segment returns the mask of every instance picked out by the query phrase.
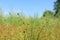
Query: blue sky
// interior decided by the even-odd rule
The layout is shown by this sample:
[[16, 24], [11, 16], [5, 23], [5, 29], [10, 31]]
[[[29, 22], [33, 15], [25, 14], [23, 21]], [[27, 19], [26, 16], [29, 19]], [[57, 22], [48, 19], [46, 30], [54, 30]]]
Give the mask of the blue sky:
[[0, 0], [0, 9], [1, 7], [4, 12], [4, 15], [8, 15], [8, 12], [11, 11], [11, 10], [16, 12], [23, 11], [27, 17], [28, 16], [31, 15], [32, 16], [35, 14], [33, 13], [38, 13], [39, 16], [41, 16], [45, 10], [49, 10], [53, 11], [54, 3], [55, 0]]

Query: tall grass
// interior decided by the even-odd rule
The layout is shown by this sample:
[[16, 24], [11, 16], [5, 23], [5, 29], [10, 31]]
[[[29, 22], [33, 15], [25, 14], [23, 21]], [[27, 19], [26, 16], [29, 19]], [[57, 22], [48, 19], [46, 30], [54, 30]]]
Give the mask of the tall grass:
[[33, 17], [26, 18], [26, 17], [22, 15], [21, 16], [19, 12], [17, 15], [18, 16], [15, 16], [10, 13], [9, 17], [5, 18], [2, 16], [0, 16], [0, 40], [60, 40], [60, 20], [59, 22], [60, 19], [52, 17], [44, 17], [38, 18], [37, 16]]

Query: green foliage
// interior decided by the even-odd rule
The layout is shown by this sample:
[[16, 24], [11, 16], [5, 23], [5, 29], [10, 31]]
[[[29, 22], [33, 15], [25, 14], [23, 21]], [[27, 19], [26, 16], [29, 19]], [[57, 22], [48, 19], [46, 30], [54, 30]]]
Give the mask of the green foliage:
[[60, 12], [59, 12], [54, 16], [60, 19]]
[[[0, 16], [0, 39], [3, 40], [60, 40], [60, 18], [56, 18], [54, 17], [54, 13], [48, 10], [47, 11], [46, 10], [41, 18], [40, 18], [36, 15], [33, 17], [30, 16], [29, 18], [25, 17], [22, 13], [23, 12], [19, 13], [10, 12], [8, 17], [6, 18], [2, 16]], [[13, 16], [13, 14], [14, 14], [14, 15]], [[59, 14], [58, 13], [58, 15], [59, 15]]]
[[[60, 16], [60, 13], [59, 13], [60, 12], [60, 0], [56, 0], [56, 2], [54, 3], [55, 5], [54, 4], [55, 16], [57, 15], [57, 16]], [[58, 15], [59, 14], [59, 15]]]
[[47, 17], [51, 18], [55, 15], [54, 14], [52, 11], [46, 10], [43, 15], [43, 17]]

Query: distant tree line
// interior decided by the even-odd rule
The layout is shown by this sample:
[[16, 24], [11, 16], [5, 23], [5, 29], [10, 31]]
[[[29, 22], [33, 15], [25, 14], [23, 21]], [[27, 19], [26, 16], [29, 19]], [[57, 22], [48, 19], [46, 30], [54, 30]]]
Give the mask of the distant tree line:
[[56, 2], [54, 2], [54, 9], [55, 13], [51, 12], [53, 11], [46, 10], [43, 15], [44, 16], [51, 16], [60, 17], [60, 0], [56, 0]]

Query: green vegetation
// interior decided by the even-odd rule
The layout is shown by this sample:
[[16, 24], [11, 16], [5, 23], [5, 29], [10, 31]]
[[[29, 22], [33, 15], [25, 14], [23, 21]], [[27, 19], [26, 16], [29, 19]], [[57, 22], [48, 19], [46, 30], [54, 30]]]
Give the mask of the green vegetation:
[[60, 0], [56, 0], [55, 4], [54, 2], [55, 6], [54, 4], [55, 15], [56, 17], [60, 17]]
[[[8, 17], [6, 18], [1, 15], [0, 14], [0, 40], [60, 40], [60, 20], [59, 22], [60, 18], [55, 17], [53, 12], [48, 10], [47, 11], [46, 10], [41, 18], [39, 18], [36, 16], [27, 18], [20, 13], [15, 14], [17, 15], [12, 15], [12, 13], [10, 12]], [[0, 13], [1, 14], [2, 14], [2, 12]]]
[[[24, 14], [22, 12], [20, 13], [9, 12], [9, 16], [7, 17], [3, 17], [2, 13], [3, 15], [3, 13], [0, 8], [0, 40], [60, 40], [60, 11], [59, 10], [60, 6], [59, 3], [60, 5], [60, 1], [58, 0], [57, 0], [55, 6], [55, 13], [51, 11], [47, 10], [44, 12], [43, 16], [39, 18], [36, 14], [34, 17], [29, 16], [31, 17], [28, 17], [28, 18], [21, 14]], [[58, 4], [59, 6], [59, 7], [57, 6]]]

